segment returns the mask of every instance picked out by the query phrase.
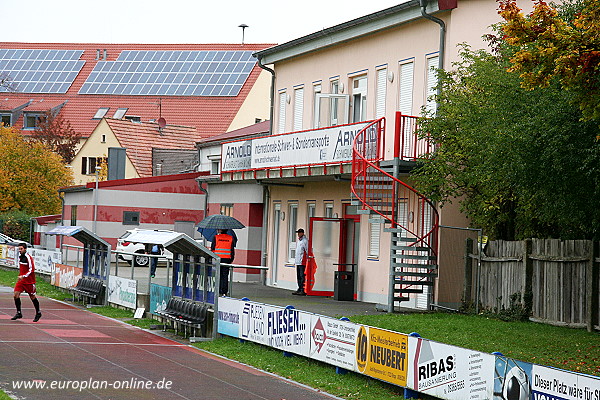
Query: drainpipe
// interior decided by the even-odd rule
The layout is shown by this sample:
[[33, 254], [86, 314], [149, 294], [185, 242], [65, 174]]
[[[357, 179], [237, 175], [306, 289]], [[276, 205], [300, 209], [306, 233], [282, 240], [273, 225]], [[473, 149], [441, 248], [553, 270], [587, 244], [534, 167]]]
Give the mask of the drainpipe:
[[[440, 25], [440, 37], [439, 52], [438, 69], [443, 70], [444, 68], [445, 46], [446, 26], [443, 20], [442, 20], [427, 13], [426, 10], [428, 0], [420, 0], [421, 14], [424, 18], [428, 19]], [[439, 93], [439, 87], [438, 89], [438, 95]]]
[[273, 133], [273, 128], [274, 108], [274, 100], [275, 94], [274, 96], [275, 88], [275, 71], [272, 69], [262, 64], [260, 58], [257, 58], [259, 67], [271, 73], [272, 77], [271, 78], [270, 101], [270, 123], [269, 134], [272, 135]]
[[[261, 263], [263, 267], [267, 265], [267, 242], [268, 240], [267, 235], [268, 219], [270, 196], [268, 185], [263, 185], [263, 214], [262, 229], [261, 252], [262, 256]], [[275, 90], [275, 80], [276, 76], [274, 70], [262, 64], [261, 59], [257, 57], [259, 67], [271, 73], [270, 103], [270, 121], [269, 134], [273, 135], [274, 106]], [[266, 271], [261, 269], [261, 282], [264, 286], [266, 283]]]
[[[263, 185], [263, 213], [262, 230], [261, 251], [262, 257], [261, 262], [261, 266], [265, 267], [267, 264], [267, 249], [268, 219], [270, 198], [270, 194], [268, 185]], [[261, 270], [261, 283], [266, 286], [266, 270]]]
[[[427, 13], [426, 9], [428, 0], [420, 0], [421, 14], [423, 17], [436, 23], [440, 26], [439, 52], [438, 63], [438, 70], [444, 70], [445, 46], [446, 26], [444, 21]], [[433, 303], [433, 293], [429, 292], [428, 306]], [[439, 84], [436, 93], [439, 100], [440, 90]], [[439, 101], [436, 101], [436, 110], [439, 105]]]

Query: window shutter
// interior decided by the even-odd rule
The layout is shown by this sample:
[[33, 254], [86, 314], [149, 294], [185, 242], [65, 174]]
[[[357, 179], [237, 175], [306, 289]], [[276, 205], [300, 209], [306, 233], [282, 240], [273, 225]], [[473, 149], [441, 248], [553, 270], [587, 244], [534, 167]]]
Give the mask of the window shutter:
[[381, 224], [377, 223], [369, 223], [369, 257], [379, 257], [380, 251], [380, 242], [381, 228]]
[[299, 88], [294, 91], [294, 120], [293, 131], [298, 131], [302, 130], [303, 124], [303, 110], [304, 90], [303, 88]]
[[81, 172], [82, 175], [86, 175], [87, 173], [87, 157], [82, 157]]
[[376, 110], [376, 118], [380, 118], [385, 116], [386, 97], [387, 89], [386, 83], [387, 75], [387, 68], [384, 68], [377, 70], [377, 87]]
[[411, 62], [400, 65], [400, 80], [399, 84], [400, 90], [399, 107], [399, 111], [404, 115], [412, 115], [413, 91], [414, 62]]
[[436, 112], [436, 103], [433, 97], [436, 93], [437, 78], [437, 74], [436, 70], [438, 67], [438, 62], [439, 56], [428, 58], [427, 63], [427, 89], [426, 110]]
[[278, 133], [284, 133], [285, 131], [285, 116], [286, 96], [286, 92], [283, 92], [279, 93], [279, 106], [278, 127]]

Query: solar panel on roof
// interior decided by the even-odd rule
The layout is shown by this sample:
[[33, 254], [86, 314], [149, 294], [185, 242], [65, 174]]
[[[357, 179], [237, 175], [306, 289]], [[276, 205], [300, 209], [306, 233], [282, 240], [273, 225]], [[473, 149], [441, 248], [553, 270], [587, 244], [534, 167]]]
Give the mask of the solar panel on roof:
[[32, 49], [0, 49], [0, 73], [8, 77], [11, 83], [11, 88], [0, 87], [0, 92], [15, 91], [25, 93], [66, 93], [86, 61], [79, 60], [84, 50], [54, 50]]
[[132, 95], [219, 96], [237, 96], [256, 63], [251, 51], [149, 51], [127, 50], [121, 52], [116, 61], [99, 61], [78, 93], [81, 94]]

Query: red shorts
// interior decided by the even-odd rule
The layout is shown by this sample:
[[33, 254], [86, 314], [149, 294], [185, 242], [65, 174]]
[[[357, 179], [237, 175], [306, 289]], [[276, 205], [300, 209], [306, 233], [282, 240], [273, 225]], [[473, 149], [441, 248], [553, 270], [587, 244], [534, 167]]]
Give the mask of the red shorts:
[[14, 288], [14, 292], [16, 292], [20, 293], [25, 292], [29, 294], [30, 295], [35, 295], [36, 293], [36, 288], [35, 284], [29, 284], [20, 282], [22, 281], [17, 281], [17, 282]]

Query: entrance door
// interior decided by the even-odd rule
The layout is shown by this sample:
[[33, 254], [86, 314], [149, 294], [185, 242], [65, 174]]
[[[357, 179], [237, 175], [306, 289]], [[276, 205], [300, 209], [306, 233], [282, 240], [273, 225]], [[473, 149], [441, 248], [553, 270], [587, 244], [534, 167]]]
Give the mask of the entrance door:
[[[352, 220], [341, 218], [324, 218], [312, 217], [310, 221], [309, 233], [308, 238], [309, 254], [306, 271], [306, 292], [308, 295], [327, 296], [333, 296], [334, 292], [334, 279], [335, 271], [342, 271], [351, 270], [351, 264], [354, 261], [347, 255], [354, 253], [347, 250], [348, 237], [354, 238], [354, 225]], [[353, 232], [348, 232], [351, 226]]]

